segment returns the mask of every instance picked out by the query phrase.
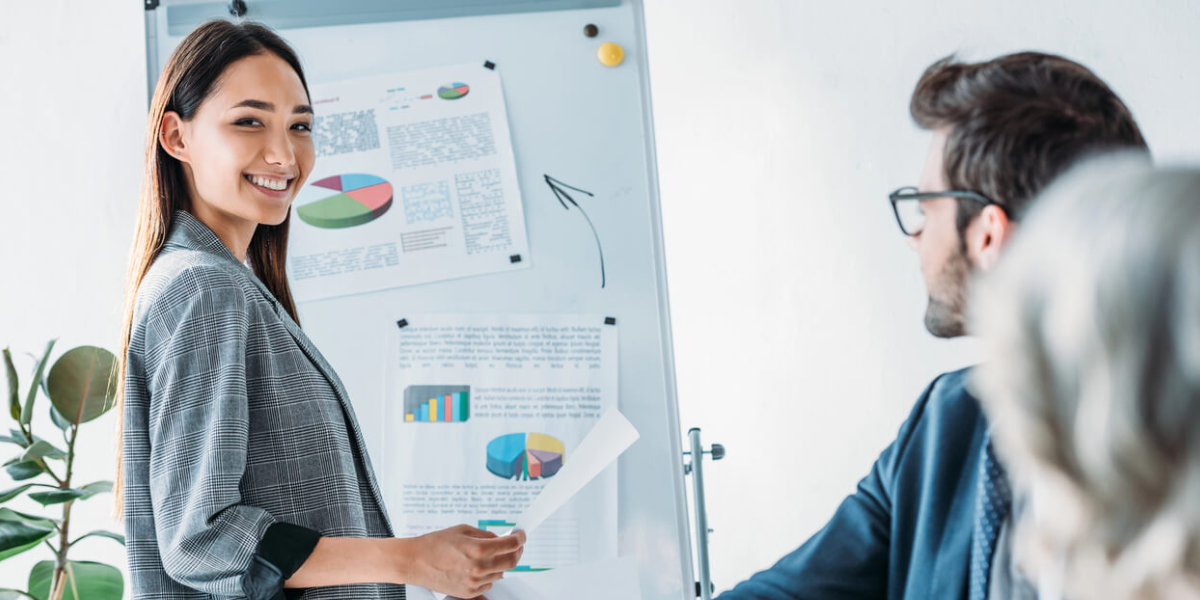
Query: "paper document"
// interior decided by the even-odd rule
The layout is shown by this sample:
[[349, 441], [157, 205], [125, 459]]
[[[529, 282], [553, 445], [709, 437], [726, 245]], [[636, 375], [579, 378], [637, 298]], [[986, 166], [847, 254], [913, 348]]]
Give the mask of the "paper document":
[[313, 170], [292, 203], [287, 266], [296, 300], [303, 301], [523, 268], [531, 265], [519, 186], [499, 71], [485, 68], [483, 62], [311, 84], [310, 93], [315, 113], [311, 134], [317, 159]]
[[530, 534], [549, 517], [572, 498], [575, 494], [613, 462], [638, 439], [639, 434], [630, 422], [615, 407], [609, 409], [587, 436], [576, 448], [570, 465], [563, 468], [559, 475], [551, 480], [533, 502], [517, 520], [513, 530], [522, 530]]
[[[482, 597], [487, 600], [614, 600], [638, 600], [642, 598], [636, 563], [633, 557], [623, 557], [616, 559], [588, 563], [540, 573], [520, 574], [509, 574], [493, 584], [492, 588]], [[430, 592], [424, 588], [408, 585], [406, 591], [407, 600], [423, 600], [448, 598], [455, 600], [460, 599]]]
[[528, 536], [518, 571], [536, 572], [617, 557], [617, 464], [596, 475], [587, 437], [608, 410], [617, 407], [618, 328], [593, 315], [396, 314], [408, 323], [403, 329], [389, 323], [385, 392], [381, 398], [381, 485], [397, 536], [409, 538], [463, 523], [501, 535], [509, 532], [542, 491], [558, 480], [578, 477], [575, 471], [590, 473], [591, 484], [569, 486], [574, 495]]

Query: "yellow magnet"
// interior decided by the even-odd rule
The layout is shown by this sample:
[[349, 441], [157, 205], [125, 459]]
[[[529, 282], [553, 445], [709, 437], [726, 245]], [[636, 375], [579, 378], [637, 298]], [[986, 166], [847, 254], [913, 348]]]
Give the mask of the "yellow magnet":
[[597, 55], [598, 59], [604, 66], [614, 67], [620, 65], [624, 58], [624, 51], [621, 45], [607, 41], [600, 46]]

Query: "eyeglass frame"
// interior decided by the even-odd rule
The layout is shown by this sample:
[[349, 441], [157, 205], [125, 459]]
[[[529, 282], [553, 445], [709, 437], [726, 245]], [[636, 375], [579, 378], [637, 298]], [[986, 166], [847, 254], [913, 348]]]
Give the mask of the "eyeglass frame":
[[970, 190], [953, 190], [920, 192], [916, 186], [905, 186], [895, 190], [889, 194], [889, 200], [897, 223], [904, 235], [911, 237], [920, 234], [923, 230], [923, 224], [921, 230], [911, 233], [906, 230], [899, 214], [897, 203], [901, 201], [914, 200], [919, 201], [946, 197], [970, 199], [980, 203], [984, 207], [993, 205], [998, 207], [1008, 216], [1007, 208], [978, 192]]

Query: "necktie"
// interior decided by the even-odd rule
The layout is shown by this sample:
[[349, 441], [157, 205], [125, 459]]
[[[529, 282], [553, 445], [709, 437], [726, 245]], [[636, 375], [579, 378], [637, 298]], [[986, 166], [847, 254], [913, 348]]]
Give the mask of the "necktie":
[[1005, 471], [994, 454], [991, 437], [989, 433], [982, 451], [974, 528], [972, 537], [971, 560], [969, 579], [969, 600], [987, 600], [992, 558], [1002, 525], [1008, 517], [1011, 505], [1011, 492]]

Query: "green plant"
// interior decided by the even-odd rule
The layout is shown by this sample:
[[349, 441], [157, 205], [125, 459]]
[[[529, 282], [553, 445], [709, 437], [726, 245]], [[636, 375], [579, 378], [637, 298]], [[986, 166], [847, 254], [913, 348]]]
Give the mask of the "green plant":
[[[55, 343], [51, 339], [40, 361], [36, 359], [31, 382], [22, 402], [17, 374], [9, 349], [2, 350], [7, 378], [9, 414], [18, 424], [7, 436], [0, 435], [0, 442], [20, 446], [20, 452], [2, 466], [18, 486], [0, 492], [0, 505], [23, 495], [45, 507], [61, 505], [62, 519], [31, 515], [0, 506], [0, 561], [42, 545], [54, 552], [54, 559], [37, 563], [30, 572], [27, 590], [0, 589], [0, 600], [31, 598], [40, 600], [121, 600], [125, 583], [120, 571], [109, 564], [68, 560], [69, 550], [86, 537], [108, 538], [124, 544], [124, 536], [107, 531], [93, 531], [70, 540], [71, 512], [74, 503], [112, 490], [112, 481], [100, 481], [75, 486], [74, 460], [76, 456], [76, 443], [80, 425], [101, 416], [112, 407], [115, 394], [113, 372], [114, 354], [92, 345], [77, 347], [63, 354], [46, 373], [45, 368]], [[52, 421], [62, 434], [65, 451], [34, 434], [32, 416], [39, 391], [50, 399], [49, 412]]]

